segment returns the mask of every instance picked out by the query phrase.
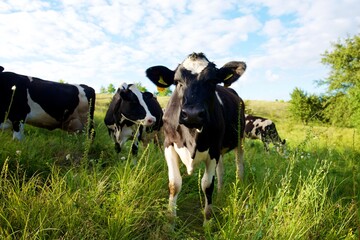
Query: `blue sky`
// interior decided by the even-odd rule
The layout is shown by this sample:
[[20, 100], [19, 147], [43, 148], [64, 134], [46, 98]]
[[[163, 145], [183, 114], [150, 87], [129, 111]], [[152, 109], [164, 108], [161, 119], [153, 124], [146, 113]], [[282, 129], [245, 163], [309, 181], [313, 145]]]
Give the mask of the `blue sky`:
[[64, 80], [69, 83], [82, 83], [90, 85], [99, 93], [101, 85], [105, 87], [111, 83], [118, 87], [122, 82], [140, 82], [151, 92], [157, 90], [145, 76], [145, 70], [152, 65], [164, 65], [173, 69], [191, 52], [202, 52], [219, 67], [231, 60], [245, 61], [248, 67], [244, 75], [232, 86], [244, 99], [259, 100], [289, 100], [293, 88], [298, 87], [310, 93], [321, 93], [325, 90], [316, 86], [315, 81], [326, 78], [330, 69], [321, 63], [321, 55], [327, 50], [331, 50], [331, 44], [360, 32], [360, 5], [358, 0], [236, 0], [199, 0], [195, 1], [181, 0], [172, 1], [168, 0], [55, 0], [51, 1], [33, 0], [1, 0], [0, 5], [0, 63], [6, 70], [54, 81]]

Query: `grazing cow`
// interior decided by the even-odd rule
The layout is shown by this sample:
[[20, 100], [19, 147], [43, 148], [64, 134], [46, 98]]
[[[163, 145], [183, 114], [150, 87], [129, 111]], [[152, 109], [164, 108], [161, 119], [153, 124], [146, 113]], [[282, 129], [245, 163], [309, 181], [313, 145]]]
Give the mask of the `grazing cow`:
[[137, 85], [123, 83], [117, 90], [117, 91], [113, 97], [106, 114], [104, 121], [108, 129], [109, 134], [113, 139], [115, 143], [115, 151], [120, 152], [126, 141], [133, 138], [133, 136], [137, 131], [138, 126], [139, 128], [138, 134], [132, 146], [132, 153], [137, 155], [138, 147], [138, 143], [140, 140], [144, 141], [144, 135], [151, 132], [159, 131], [163, 124], [162, 119], [163, 112], [158, 102], [151, 92], [140, 92], [136, 86]]
[[13, 138], [21, 140], [23, 137], [24, 124], [26, 123], [34, 126], [51, 130], [58, 128], [70, 132], [76, 132], [84, 130], [87, 124], [90, 118], [89, 129], [89, 136], [93, 137], [94, 125], [93, 121], [95, 101], [95, 92], [93, 88], [82, 84], [76, 85], [59, 83], [22, 75], [11, 72], [3, 72], [4, 68], [0, 66], [0, 128], [4, 129], [9, 128], [13, 128]]
[[204, 223], [211, 217], [212, 207], [212, 195], [214, 187], [215, 171], [218, 177], [218, 190], [221, 186], [223, 173], [222, 160], [222, 155], [236, 148], [237, 176], [241, 179], [243, 175], [243, 143], [245, 122], [244, 117], [244, 103], [234, 90], [217, 85], [223, 82], [225, 86], [230, 86], [234, 82], [244, 73], [246, 66], [244, 62], [230, 62], [218, 69], [214, 63], [209, 61], [203, 53], [192, 53], [173, 71], [163, 66], [157, 66], [151, 67], [146, 70], [147, 77], [160, 88], [165, 88], [174, 84], [175, 88], [166, 108], [163, 119], [164, 123], [164, 152], [168, 167], [169, 187], [169, 208], [173, 216], [176, 216], [176, 201], [182, 185], [182, 178], [180, 173], [179, 158], [185, 166], [189, 175], [193, 173], [196, 166], [201, 162], [205, 162], [205, 170], [201, 184], [202, 190], [205, 196], [205, 209], [204, 213], [205, 219]]
[[268, 119], [256, 116], [245, 114], [245, 137], [249, 138], [250, 139], [260, 139], [263, 143], [266, 152], [270, 151], [269, 150], [269, 144], [272, 143], [276, 146], [277, 151], [279, 152], [284, 149], [285, 144], [287, 140], [281, 140], [281, 139], [276, 129], [275, 123]]

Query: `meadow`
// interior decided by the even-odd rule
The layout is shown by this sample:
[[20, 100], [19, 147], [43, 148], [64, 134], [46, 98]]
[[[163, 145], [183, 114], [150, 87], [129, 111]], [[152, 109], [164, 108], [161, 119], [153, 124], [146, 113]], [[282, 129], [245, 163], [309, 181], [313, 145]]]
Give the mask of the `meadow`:
[[[24, 142], [13, 141], [11, 131], [0, 131], [0, 239], [360, 239], [359, 185], [360, 135], [359, 130], [312, 124], [305, 126], [290, 118], [287, 112], [288, 102], [245, 101], [247, 110], [256, 115], [271, 118], [276, 124], [280, 136], [287, 140], [287, 152], [282, 155], [273, 150], [266, 154], [260, 141], [245, 141], [245, 176], [242, 182], [236, 181], [233, 153], [225, 155], [225, 167], [224, 188], [220, 193], [214, 193], [214, 218], [203, 227], [202, 205], [205, 201], [200, 186], [204, 166], [199, 166], [193, 176], [188, 176], [182, 167], [183, 187], [178, 200], [178, 216], [174, 230], [169, 226], [167, 217], [168, 189], [167, 169], [162, 150], [153, 144], [141, 147], [138, 156], [130, 156], [130, 142], [120, 154], [116, 154], [103, 120], [111, 95], [98, 94], [95, 113], [96, 137], [92, 143], [84, 134], [75, 135], [58, 130], [51, 131], [26, 126]], [[168, 98], [159, 98], [160, 103], [164, 105]], [[137, 165], [132, 165], [132, 158], [137, 158]]]

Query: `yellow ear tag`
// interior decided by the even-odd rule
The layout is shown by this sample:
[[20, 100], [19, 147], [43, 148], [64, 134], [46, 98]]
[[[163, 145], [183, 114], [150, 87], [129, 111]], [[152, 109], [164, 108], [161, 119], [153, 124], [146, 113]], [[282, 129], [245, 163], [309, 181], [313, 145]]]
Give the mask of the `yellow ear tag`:
[[234, 74], [230, 74], [223, 80], [225, 81], [232, 77], [233, 75]]
[[167, 86], [168, 84], [165, 82], [164, 81], [162, 77], [163, 76], [159, 76], [159, 81], [157, 82], [163, 85]]
[[164, 90], [167, 88], [158, 87], [157, 86], [157, 90], [160, 92], [166, 91]]

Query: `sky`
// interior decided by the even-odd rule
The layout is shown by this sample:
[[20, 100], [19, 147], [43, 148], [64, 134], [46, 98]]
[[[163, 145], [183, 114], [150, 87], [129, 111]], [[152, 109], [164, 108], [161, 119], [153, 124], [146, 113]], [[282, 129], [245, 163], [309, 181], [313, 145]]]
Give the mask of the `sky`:
[[53, 81], [62, 80], [69, 83], [90, 85], [99, 93], [101, 87], [107, 87], [110, 83], [117, 87], [124, 83], [140, 83], [151, 92], [156, 92], [156, 87], [146, 78], [145, 69], [155, 65], [163, 65], [174, 70], [191, 52], [202, 52], [219, 67], [230, 61], [246, 61], [247, 69], [243, 76], [232, 86], [244, 100], [289, 100], [291, 92], [297, 87], [310, 94], [324, 94], [327, 88], [318, 86], [316, 82], [329, 76], [330, 68], [321, 63], [322, 54], [332, 49], [333, 44], [360, 33], [360, 5], [358, 0], [200, 0], [193, 1], [185, 0], [54, 0], [1, 0], [0, 5], [0, 64], [5, 70]]

